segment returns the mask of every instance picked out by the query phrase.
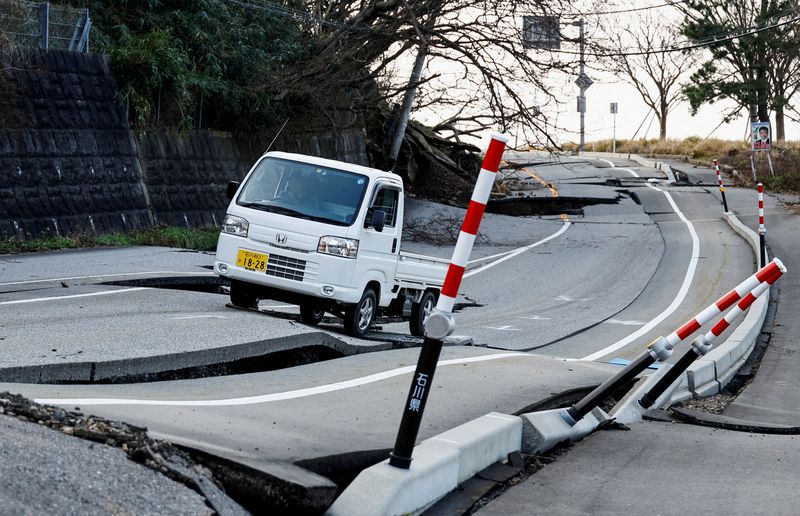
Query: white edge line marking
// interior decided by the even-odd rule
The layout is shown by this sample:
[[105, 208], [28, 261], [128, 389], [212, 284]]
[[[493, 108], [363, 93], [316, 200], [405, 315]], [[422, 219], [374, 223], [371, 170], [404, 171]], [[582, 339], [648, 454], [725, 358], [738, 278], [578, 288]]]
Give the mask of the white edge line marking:
[[59, 296], [17, 300], [0, 302], [0, 305], [7, 305], [22, 304], [55, 300], [59, 300], [80, 298], [125, 293], [146, 290], [153, 290], [149, 287], [136, 287], [132, 288], [89, 293], [63, 296]]
[[558, 231], [532, 244], [515, 250], [511, 253], [495, 261], [468, 272], [463, 275], [464, 279], [484, 271], [518, 255], [524, 252], [547, 242], [563, 234], [570, 226], [572, 222], [566, 221]]
[[0, 283], [0, 286], [7, 286], [61, 281], [70, 280], [90, 279], [132, 276], [171, 274], [180, 275], [199, 276], [214, 275], [214, 272], [201, 271], [195, 272], [165, 271], [147, 271], [145, 272], [117, 273], [113, 274], [64, 277], [60, 278], [45, 279], [18, 281], [12, 282]]
[[208, 318], [223, 319], [227, 319], [227, 317], [218, 315], [193, 315], [191, 316], [185, 316], [171, 317], [170, 320], [185, 320], [204, 319]]
[[609, 167], [614, 168], [616, 168], [613, 163], [609, 160], [602, 158], [598, 158], [598, 160], [603, 161], [609, 165]]
[[[257, 404], [288, 400], [328, 393], [381, 381], [415, 371], [416, 366], [412, 365], [394, 369], [362, 377], [324, 385], [291, 391], [237, 398], [209, 400], [173, 400], [94, 398], [74, 398], [70, 399], [46, 398], [35, 399], [37, 403], [53, 405], [72, 405], [79, 406], [102, 405], [141, 405], [164, 406], [235, 406]], [[481, 362], [513, 357], [533, 357], [534, 355], [523, 353], [502, 353], [498, 354], [438, 361], [438, 366], [445, 366]]]
[[[593, 361], [605, 356], [621, 348], [646, 334], [670, 315], [679, 307], [687, 295], [695, 273], [699, 259], [699, 238], [692, 224], [680, 210], [670, 194], [647, 183], [648, 187], [664, 194], [675, 212], [688, 228], [692, 241], [692, 248], [691, 257], [686, 274], [676, 297], [667, 308], [637, 331], [618, 341], [598, 351], [579, 359], [583, 361]], [[635, 172], [628, 170], [631, 174], [635, 174]]]

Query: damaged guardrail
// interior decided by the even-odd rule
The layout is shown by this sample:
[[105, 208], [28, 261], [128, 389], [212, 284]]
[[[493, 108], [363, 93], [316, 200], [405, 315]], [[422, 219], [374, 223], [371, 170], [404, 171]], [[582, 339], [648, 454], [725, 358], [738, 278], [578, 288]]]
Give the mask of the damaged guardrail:
[[[663, 362], [670, 358], [676, 345], [687, 338], [711, 320], [738, 302], [740, 306], [735, 307], [730, 314], [734, 318], [739, 316], [762, 293], [786, 271], [785, 265], [776, 257], [773, 261], [749, 277], [672, 333], [665, 337], [660, 337], [649, 344], [648, 348], [623, 369], [604, 382], [573, 406], [561, 412], [562, 418], [569, 424], [573, 426], [604, 400], [615, 393], [656, 361]], [[679, 369], [677, 364], [668, 372], [670, 376], [674, 376], [664, 389], [671, 385], [690, 364], [710, 350], [711, 346], [704, 348], [704, 344], [701, 340], [694, 350], [703, 351], [700, 355], [694, 353], [696, 357], [682, 357], [678, 364], [686, 363], [684, 369]], [[722, 319], [715, 328], [721, 333], [733, 319], [728, 319], [728, 323], [721, 326], [726, 319]], [[766, 285], [759, 293], [759, 286]]]

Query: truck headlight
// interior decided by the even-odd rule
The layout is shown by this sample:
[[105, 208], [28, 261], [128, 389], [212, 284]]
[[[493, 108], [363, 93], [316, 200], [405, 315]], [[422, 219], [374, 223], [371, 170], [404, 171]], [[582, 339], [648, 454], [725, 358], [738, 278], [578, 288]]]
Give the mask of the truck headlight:
[[230, 234], [242, 237], [247, 237], [249, 226], [249, 224], [247, 220], [243, 218], [227, 214], [224, 219], [221, 230], [224, 233]]
[[359, 241], [354, 239], [350, 239], [332, 236], [324, 236], [319, 239], [318, 252], [348, 258], [356, 258], [358, 250]]

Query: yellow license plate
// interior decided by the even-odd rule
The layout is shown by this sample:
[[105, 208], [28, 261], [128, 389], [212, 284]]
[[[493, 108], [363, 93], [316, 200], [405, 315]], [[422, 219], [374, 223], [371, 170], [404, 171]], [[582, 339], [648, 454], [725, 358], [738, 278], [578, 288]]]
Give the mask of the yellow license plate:
[[236, 265], [252, 271], [265, 271], [268, 259], [268, 254], [259, 253], [242, 249], [238, 250]]

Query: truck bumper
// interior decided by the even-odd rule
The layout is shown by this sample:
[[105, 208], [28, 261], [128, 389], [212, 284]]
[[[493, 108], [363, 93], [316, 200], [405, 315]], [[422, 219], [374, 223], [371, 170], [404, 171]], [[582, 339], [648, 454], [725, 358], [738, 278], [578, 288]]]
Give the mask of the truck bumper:
[[[221, 277], [237, 280], [265, 287], [269, 290], [285, 291], [311, 297], [348, 304], [358, 302], [362, 294], [361, 289], [350, 286], [355, 267], [355, 260], [321, 254], [314, 252], [306, 252], [272, 246], [245, 238], [222, 233], [219, 239], [214, 267], [214, 272]], [[268, 255], [267, 268], [266, 272], [249, 270], [236, 265], [237, 255], [240, 249], [262, 253]]]

